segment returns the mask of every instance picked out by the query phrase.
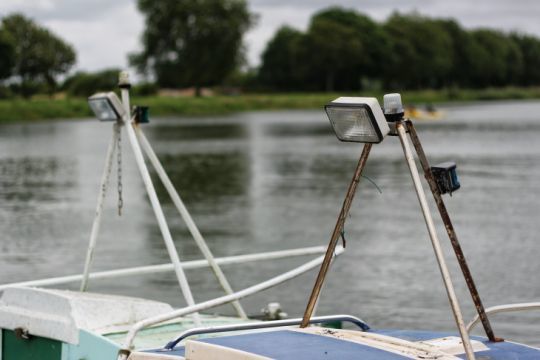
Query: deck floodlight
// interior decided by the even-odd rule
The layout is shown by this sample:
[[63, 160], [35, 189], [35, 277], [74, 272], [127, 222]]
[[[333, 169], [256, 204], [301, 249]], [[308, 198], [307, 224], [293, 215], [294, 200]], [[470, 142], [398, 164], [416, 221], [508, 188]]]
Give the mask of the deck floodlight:
[[325, 106], [325, 110], [335, 133], [339, 140], [349, 142], [372, 143], [380, 143], [390, 130], [385, 117], [379, 104], [376, 98], [364, 97], [340, 97]]
[[117, 95], [113, 92], [109, 92], [107, 93], [98, 93], [88, 98], [88, 102], [90, 107], [94, 113], [97, 118], [101, 121], [116, 121], [122, 118], [125, 112], [122, 104], [120, 100]]

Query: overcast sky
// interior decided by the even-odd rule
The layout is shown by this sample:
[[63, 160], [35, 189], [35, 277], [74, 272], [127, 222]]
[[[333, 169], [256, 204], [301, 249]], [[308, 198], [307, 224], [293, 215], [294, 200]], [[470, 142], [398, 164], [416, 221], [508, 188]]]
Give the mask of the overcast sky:
[[[540, 0], [343, 0], [339, 1], [323, 0], [248, 0], [251, 11], [259, 15], [258, 23], [246, 36], [249, 64], [256, 65], [268, 39], [272, 37], [278, 27], [285, 24], [304, 30], [307, 26], [310, 16], [318, 10], [333, 5], [356, 9], [369, 15], [374, 19], [382, 21], [395, 10], [402, 12], [416, 11], [422, 14], [437, 17], [451, 17], [457, 19], [466, 28], [483, 27], [497, 28], [509, 31], [515, 30], [540, 36]], [[78, 55], [77, 69], [88, 70], [97, 70], [109, 67], [126, 67], [126, 54], [140, 49], [139, 40], [143, 27], [143, 19], [136, 9], [135, 0], [0, 0], [0, 18], [13, 12], [21, 12], [33, 18], [50, 29], [75, 47]]]

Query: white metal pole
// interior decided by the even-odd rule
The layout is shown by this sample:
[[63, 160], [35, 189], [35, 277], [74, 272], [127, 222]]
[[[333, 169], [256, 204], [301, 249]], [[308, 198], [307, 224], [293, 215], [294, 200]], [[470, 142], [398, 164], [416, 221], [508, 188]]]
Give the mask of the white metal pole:
[[100, 189], [98, 197], [95, 216], [92, 227], [83, 274], [82, 283], [81, 281], [80, 291], [83, 292], [87, 290], [90, 270], [92, 262], [98, 234], [100, 229], [102, 213], [105, 198], [106, 198], [107, 191], [112, 165], [114, 155], [118, 140], [119, 123], [115, 123], [113, 127], [113, 135], [109, 144], [106, 157], [106, 161], [100, 184]]
[[463, 343], [466, 355], [469, 360], [474, 360], [475, 356], [463, 318], [459, 304], [444, 257], [429, 208], [416, 165], [404, 127], [402, 123], [397, 123], [396, 126], [405, 156], [410, 172], [425, 221], [429, 234], [443, 280], [456, 323], [458, 327]]
[[[163, 167], [142, 130], [138, 125], [134, 125], [137, 134], [142, 148], [144, 150], [170, 196], [179, 213], [186, 224], [197, 245], [206, 259], [226, 294], [232, 294], [234, 292], [224, 273], [216, 262], [212, 253], [190, 214]], [[239, 301], [236, 300], [231, 302], [240, 318], [247, 319], [247, 316]]]
[[[128, 136], [134, 155], [137, 164], [144, 183], [161, 232], [168, 252], [175, 269], [175, 272], [183, 294], [188, 306], [192, 306], [195, 304], [193, 296], [179, 257], [163, 212], [149, 173], [145, 163], [144, 158], [133, 127], [133, 122], [130, 117], [129, 84], [129, 80], [126, 85], [121, 84], [122, 101], [125, 109], [124, 122]], [[199, 313], [194, 313], [194, 322], [199, 327], [201, 323]]]

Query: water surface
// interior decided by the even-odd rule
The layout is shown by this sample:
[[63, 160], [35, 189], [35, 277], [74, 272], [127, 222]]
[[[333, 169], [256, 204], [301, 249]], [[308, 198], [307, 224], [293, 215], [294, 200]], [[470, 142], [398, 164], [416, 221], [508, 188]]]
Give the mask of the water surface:
[[[248, 112], [226, 117], [156, 119], [143, 128], [215, 255], [222, 256], [327, 244], [362, 145], [337, 142], [322, 111]], [[416, 123], [431, 164], [449, 160], [457, 162], [463, 188], [445, 199], [485, 305], [540, 300], [540, 251], [538, 215], [540, 211], [540, 102], [492, 102], [448, 107], [446, 120]], [[107, 144], [111, 136], [111, 124], [88, 120], [0, 126], [0, 283], [77, 273], [82, 271]], [[345, 229], [347, 252], [337, 260], [329, 276], [319, 308], [319, 314], [348, 313], [359, 316], [375, 327], [450, 330], [455, 326], [398, 139], [391, 137], [374, 147], [365, 173], [378, 187], [363, 179]], [[169, 260], [124, 133], [122, 141], [124, 216], [117, 217], [116, 172], [114, 168], [94, 265], [95, 270], [162, 263]], [[173, 274], [158, 274], [126, 279], [91, 282], [90, 290], [154, 298], [182, 306], [184, 302]], [[317, 272], [312, 272], [285, 284], [243, 301], [249, 313], [256, 314], [269, 301], [279, 301], [291, 316], [301, 316]], [[302, 258], [224, 267], [234, 289], [242, 289], [300, 264]], [[496, 315], [493, 325], [498, 335], [540, 345], [539, 313], [518, 315]], [[162, 187], [156, 186], [182, 259], [196, 259], [202, 257]], [[222, 294], [209, 269], [187, 272], [196, 300], [205, 300]], [[474, 309], [439, 221], [440, 235], [466, 319], [473, 317]], [[232, 313], [230, 307], [221, 307], [219, 312]]]

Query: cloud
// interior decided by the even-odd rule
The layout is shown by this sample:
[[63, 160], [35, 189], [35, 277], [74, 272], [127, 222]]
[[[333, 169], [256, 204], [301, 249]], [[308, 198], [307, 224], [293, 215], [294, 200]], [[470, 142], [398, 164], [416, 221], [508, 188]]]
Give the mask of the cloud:
[[127, 6], [134, 6], [134, 1], [130, 0], [90, 0], [86, 1], [82, 0], [2, 0], [0, 7], [0, 16], [14, 12], [21, 12], [39, 21], [92, 21], [100, 18], [120, 8], [124, 8]]
[[[467, 28], [485, 27], [498, 28], [508, 31], [515, 30], [540, 36], [540, 22], [537, 17], [540, 12], [540, 1], [532, 0], [483, 0], [346, 0], [248, 0], [251, 11], [259, 14], [259, 22], [246, 36], [249, 62], [253, 65], [259, 64], [261, 54], [269, 40], [280, 26], [285, 24], [305, 31], [312, 13], [329, 6], [340, 6], [357, 10], [366, 14], [381, 22], [394, 11], [407, 12], [415, 11], [430, 16], [449, 18], [454, 18]], [[0, 0], [0, 17], [13, 12], [21, 12], [49, 28], [61, 37], [75, 46], [78, 54], [78, 69], [94, 70], [110, 67], [127, 67], [127, 54], [140, 48], [139, 39], [144, 27], [142, 15], [138, 13], [135, 0]]]
[[105, 0], [80, 1], [58, 0], [34, 0], [30, 1], [16, 0], [1, 0], [0, 9], [1, 16], [14, 12], [21, 12], [30, 17], [49, 29], [75, 47], [77, 54], [77, 69], [92, 71], [110, 67], [127, 68], [127, 54], [139, 49], [139, 37], [143, 29], [143, 18], [136, 8], [134, 1], [124, 0], [109, 1]]

